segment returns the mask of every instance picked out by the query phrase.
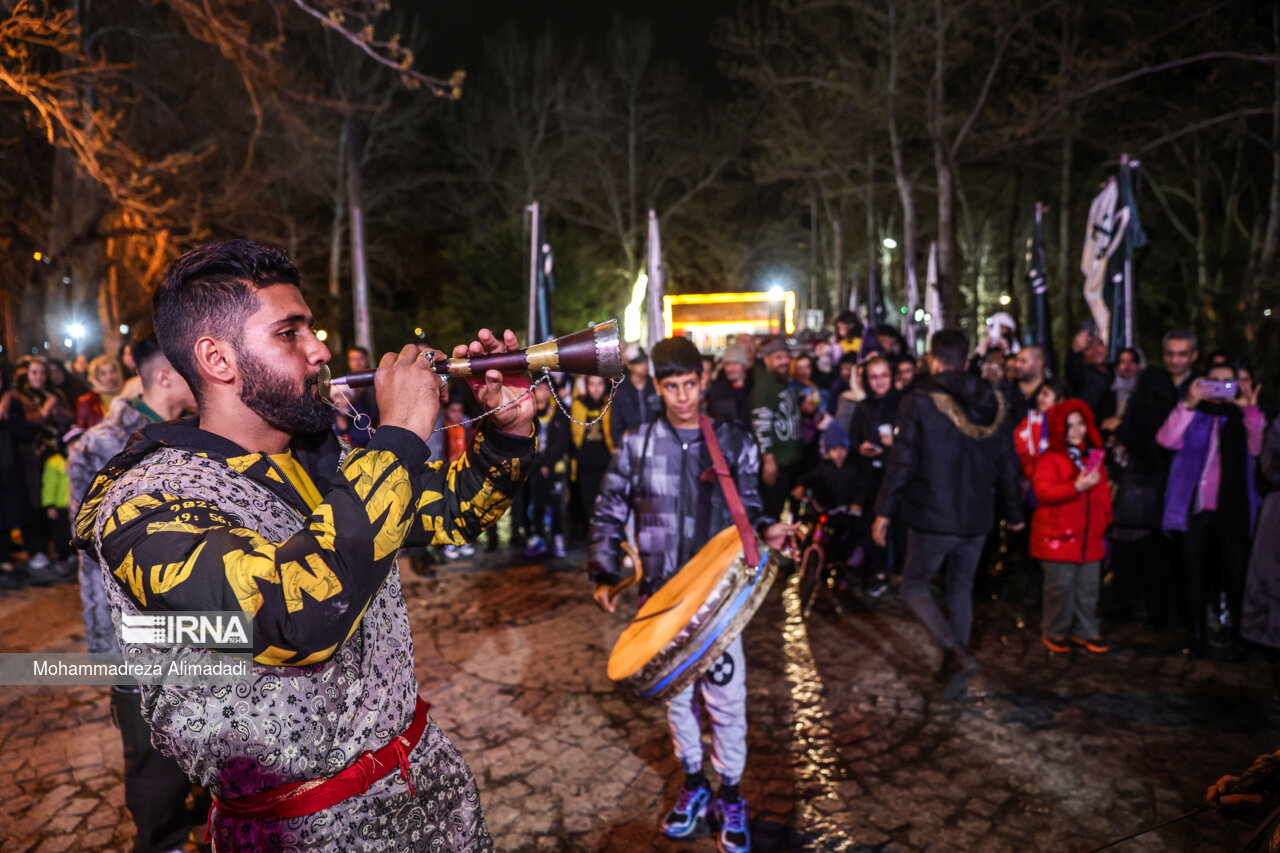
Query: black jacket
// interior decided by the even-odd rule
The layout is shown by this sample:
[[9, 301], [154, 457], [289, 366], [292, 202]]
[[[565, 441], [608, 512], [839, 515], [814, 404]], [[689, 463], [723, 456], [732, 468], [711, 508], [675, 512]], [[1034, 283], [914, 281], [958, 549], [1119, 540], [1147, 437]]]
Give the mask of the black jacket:
[[707, 403], [708, 415], [717, 421], [731, 421], [750, 429], [751, 423], [750, 410], [748, 405], [753, 382], [749, 371], [744, 386], [739, 389], [734, 389], [731, 382], [723, 375], [718, 376], [709, 384], [707, 392]]
[[[1111, 369], [1105, 366], [1101, 369], [1086, 365], [1080, 353], [1072, 352], [1067, 355], [1065, 365], [1065, 377], [1074, 396], [1087, 404], [1098, 422], [1103, 419], [1102, 412], [1104, 399], [1109, 392], [1113, 377]], [[1111, 413], [1114, 413], [1114, 398], [1113, 396]]]
[[925, 381], [899, 403], [895, 435], [875, 509], [876, 515], [899, 519], [913, 529], [926, 532], [968, 536], [987, 534], [995, 524], [994, 508], [998, 502], [1002, 517], [1015, 524], [1024, 522], [1018, 494], [1019, 468], [1012, 440], [1012, 425], [1004, 399], [985, 380], [962, 371], [946, 371]]
[[1152, 365], [1141, 372], [1127, 406], [1123, 422], [1117, 432], [1118, 439], [1125, 445], [1136, 473], [1159, 482], [1162, 488], [1173, 455], [1157, 443], [1156, 434], [1180, 399], [1184, 396], [1195, 376], [1193, 371], [1176, 387], [1166, 369]]
[[549, 418], [544, 419], [545, 412], [539, 412], [535, 420], [535, 433], [537, 441], [533, 462], [535, 468], [547, 467], [552, 469], [557, 463], [569, 460], [572, 450], [572, 441], [570, 433], [570, 425], [568, 418], [552, 401], [548, 406], [551, 410]]
[[869, 442], [879, 447], [884, 447], [878, 430], [881, 424], [895, 424], [899, 405], [902, 394], [892, 387], [884, 397], [867, 396], [855, 409], [849, 426], [850, 458], [857, 466], [865, 493], [859, 496], [859, 503], [867, 503], [875, 500], [883, 479], [888, 452], [874, 457], [863, 457], [858, 450], [863, 442]]
[[814, 501], [824, 510], [833, 510], [861, 502], [864, 492], [864, 485], [852, 456], [848, 456], [843, 466], [838, 467], [829, 459], [824, 459], [816, 466], [798, 479], [797, 485], [810, 490]]
[[609, 412], [611, 430], [615, 440], [619, 443], [624, 433], [652, 420], [662, 414], [663, 404], [651, 380], [644, 384], [643, 392], [635, 387], [628, 377], [619, 385]]

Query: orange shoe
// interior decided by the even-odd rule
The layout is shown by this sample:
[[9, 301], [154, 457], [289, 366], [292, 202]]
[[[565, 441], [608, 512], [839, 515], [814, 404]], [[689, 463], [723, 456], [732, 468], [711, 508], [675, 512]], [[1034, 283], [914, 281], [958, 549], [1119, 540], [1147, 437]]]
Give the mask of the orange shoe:
[[1110, 650], [1109, 646], [1098, 636], [1088, 639], [1082, 639], [1072, 634], [1071, 639], [1073, 643], [1083, 647], [1092, 653], [1101, 654], [1109, 652]]
[[1054, 653], [1065, 653], [1070, 651], [1070, 647], [1065, 638], [1051, 638], [1042, 634], [1041, 640], [1048, 650]]

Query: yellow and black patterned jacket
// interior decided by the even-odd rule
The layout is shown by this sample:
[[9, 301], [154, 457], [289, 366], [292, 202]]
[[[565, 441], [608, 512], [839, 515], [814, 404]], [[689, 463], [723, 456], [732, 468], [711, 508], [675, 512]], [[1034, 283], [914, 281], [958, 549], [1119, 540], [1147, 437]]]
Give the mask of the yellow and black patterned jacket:
[[[229, 440], [201, 430], [190, 420], [151, 425], [135, 434], [126, 449], [104, 466], [85, 497], [76, 520], [76, 547], [95, 550], [118, 587], [140, 611], [243, 610], [252, 614], [254, 661], [271, 666], [304, 666], [328, 659], [353, 632], [391, 571], [398, 549], [406, 545], [462, 543], [497, 521], [527, 473], [535, 441], [489, 429], [480, 431], [463, 457], [451, 464], [429, 460], [425, 444], [409, 430], [382, 426], [366, 447], [348, 450], [330, 433], [296, 437], [289, 451], [311, 480], [299, 477], [289, 461], [246, 451]], [[219, 489], [217, 471], [252, 478], [299, 514], [302, 529], [278, 542], [262, 531], [281, 528], [261, 516], [279, 510], [279, 502], [244, 501], [242, 489]], [[123, 477], [131, 481], [127, 501], [107, 500], [113, 486]], [[173, 474], [173, 458], [190, 460], [191, 480]], [[148, 463], [168, 473], [147, 480]], [[98, 517], [109, 506], [110, 517]]]

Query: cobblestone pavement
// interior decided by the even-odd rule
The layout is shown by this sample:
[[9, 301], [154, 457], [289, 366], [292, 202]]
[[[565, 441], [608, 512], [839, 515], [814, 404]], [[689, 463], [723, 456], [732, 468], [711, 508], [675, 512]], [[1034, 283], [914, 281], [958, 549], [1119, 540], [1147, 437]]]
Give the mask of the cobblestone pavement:
[[[1272, 666], [1193, 661], [1136, 627], [1116, 631], [1113, 654], [1049, 656], [1012, 606], [987, 601], [977, 606], [976, 642], [983, 667], [964, 703], [939, 703], [931, 674], [940, 658], [903, 604], [890, 600], [873, 613], [847, 615], [822, 602], [808, 621], [800, 621], [793, 591], [779, 581], [746, 631], [751, 752], [742, 790], [753, 806], [753, 832], [758, 850], [871, 851], [1083, 851], [1196, 806], [1210, 782], [1280, 744], [1280, 715]], [[491, 558], [441, 567], [437, 577], [403, 576], [415, 628], [417, 671], [433, 715], [458, 744], [477, 774], [497, 849], [511, 851], [713, 851], [713, 839], [675, 845], [657, 835], [657, 824], [681, 783], [660, 707], [642, 704], [612, 686], [604, 674], [606, 655], [628, 617], [597, 612], [578, 566], [562, 560], [542, 566]], [[123, 802], [121, 742], [110, 721], [106, 689], [0, 687], [0, 850], [13, 851], [127, 850], [133, 829]], [[83, 650], [77, 588], [69, 585], [7, 593], [0, 600], [0, 650]], [[1119, 848], [1128, 851], [1232, 851], [1249, 828], [1205, 813]]]

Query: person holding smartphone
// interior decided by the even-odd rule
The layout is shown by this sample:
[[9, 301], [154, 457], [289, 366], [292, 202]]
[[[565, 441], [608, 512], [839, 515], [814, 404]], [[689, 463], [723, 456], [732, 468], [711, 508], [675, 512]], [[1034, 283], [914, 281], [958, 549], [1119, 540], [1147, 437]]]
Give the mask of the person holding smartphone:
[[1158, 444], [1174, 452], [1164, 496], [1163, 530], [1181, 532], [1187, 567], [1186, 605], [1191, 627], [1191, 651], [1197, 655], [1203, 654], [1207, 640], [1207, 604], [1225, 592], [1230, 617], [1233, 648], [1239, 649], [1239, 630], [1249, 546], [1262, 499], [1255, 480], [1255, 464], [1262, 448], [1265, 418], [1256, 405], [1260, 386], [1254, 385], [1247, 396], [1240, 394], [1234, 363], [1213, 358], [1206, 377], [1192, 382], [1182, 400], [1167, 417], [1157, 434]]
[[1100, 580], [1100, 564], [1106, 552], [1105, 534], [1113, 516], [1101, 438], [1087, 403], [1071, 398], [1050, 408], [1046, 414], [1049, 446], [1035, 464], [1032, 483], [1037, 503], [1031, 526], [1031, 554], [1044, 565], [1042, 643], [1053, 653], [1068, 653], [1074, 643], [1095, 654], [1110, 651], [1100, 635], [1096, 611]]

